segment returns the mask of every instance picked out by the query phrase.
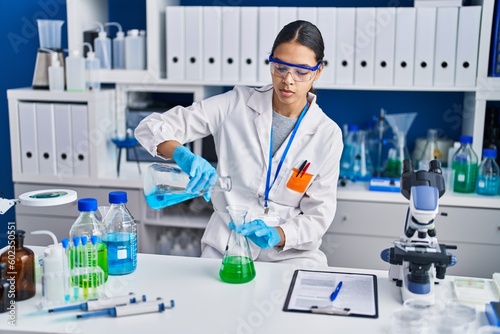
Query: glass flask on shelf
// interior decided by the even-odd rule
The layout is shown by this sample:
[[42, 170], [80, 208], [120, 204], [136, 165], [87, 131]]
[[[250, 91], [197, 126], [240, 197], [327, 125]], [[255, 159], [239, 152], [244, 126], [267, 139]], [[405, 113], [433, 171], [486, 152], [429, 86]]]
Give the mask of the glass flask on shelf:
[[[221, 280], [228, 283], [245, 283], [251, 281], [256, 275], [255, 269], [250, 250], [247, 238], [231, 229], [229, 238], [226, 246], [222, 263], [219, 273]], [[246, 217], [248, 213], [248, 207], [244, 206], [228, 206], [227, 209], [235, 226], [238, 226], [245, 223]]]
[[353, 147], [351, 166], [351, 171], [352, 179], [356, 181], [368, 181], [372, 178], [374, 171], [373, 166], [369, 152], [367, 148], [366, 141], [366, 132], [363, 130], [359, 130], [357, 139]]
[[438, 133], [437, 129], [428, 129], [427, 134], [427, 139], [425, 144], [424, 149], [418, 161], [418, 170], [428, 170], [428, 168], [430, 161], [435, 159], [440, 160], [443, 155], [441, 151], [438, 147], [437, 138]]
[[190, 179], [189, 175], [185, 173], [175, 165], [171, 165], [162, 163], [152, 163], [147, 170], [144, 179], [144, 185], [143, 189], [146, 202], [153, 209], [160, 209], [180, 203], [187, 200], [201, 196], [208, 192], [226, 191], [230, 191], [232, 187], [231, 177], [218, 177], [217, 182], [209, 189], [205, 189], [196, 193], [187, 193], [185, 190]]

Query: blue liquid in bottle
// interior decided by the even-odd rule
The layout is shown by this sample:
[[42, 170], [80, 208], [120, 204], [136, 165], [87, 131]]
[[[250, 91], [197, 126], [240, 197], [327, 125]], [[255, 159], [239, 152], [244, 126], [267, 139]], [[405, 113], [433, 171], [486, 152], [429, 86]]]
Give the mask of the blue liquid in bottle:
[[134, 271], [136, 267], [136, 256], [133, 255], [137, 253], [137, 240], [135, 234], [131, 233], [107, 233], [106, 242], [108, 250], [108, 270], [110, 275], [122, 275], [130, 273]]

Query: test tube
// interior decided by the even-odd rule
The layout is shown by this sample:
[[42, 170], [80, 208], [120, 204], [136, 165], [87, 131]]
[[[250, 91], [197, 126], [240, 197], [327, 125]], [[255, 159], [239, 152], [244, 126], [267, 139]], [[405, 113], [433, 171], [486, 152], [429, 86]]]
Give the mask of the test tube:
[[64, 237], [61, 241], [64, 251], [64, 255], [62, 260], [63, 262], [63, 270], [64, 292], [64, 298], [67, 303], [70, 299], [70, 291], [69, 293], [70, 285], [70, 281], [69, 262], [68, 264], [69, 258], [69, 239]]
[[105, 279], [99, 275], [99, 271], [97, 270], [96, 270], [98, 266], [98, 255], [97, 244], [99, 240], [98, 236], [93, 235], [90, 239], [91, 239], [91, 262], [90, 266], [92, 267], [93, 278], [92, 276], [93, 285], [92, 283], [93, 289], [93, 294], [95, 298], [97, 295], [97, 287], [101, 285]]
[[80, 282], [79, 271], [79, 266], [81, 266], [79, 252], [80, 237], [74, 237], [73, 240], [73, 248], [72, 257], [73, 269], [72, 278], [73, 292], [73, 296], [74, 300], [78, 300], [79, 298], [79, 286]]
[[83, 274], [82, 284], [83, 290], [83, 297], [84, 299], [88, 299], [88, 289], [90, 282], [89, 271], [90, 273], [89, 265], [87, 241], [88, 241], [88, 237], [84, 235], [84, 236], [81, 237], [81, 246], [82, 250], [81, 255], [82, 256]]

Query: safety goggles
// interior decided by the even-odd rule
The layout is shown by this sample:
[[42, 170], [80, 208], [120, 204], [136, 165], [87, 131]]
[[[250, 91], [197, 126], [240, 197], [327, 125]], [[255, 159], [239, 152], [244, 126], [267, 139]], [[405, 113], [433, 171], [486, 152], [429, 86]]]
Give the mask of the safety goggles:
[[277, 77], [284, 78], [290, 73], [293, 80], [299, 82], [304, 82], [309, 81], [314, 77], [314, 72], [320, 68], [322, 61], [319, 61], [316, 66], [312, 67], [304, 65], [300, 65], [296, 64], [288, 63], [274, 58], [270, 55], [268, 59], [270, 63], [270, 70], [272, 75]]

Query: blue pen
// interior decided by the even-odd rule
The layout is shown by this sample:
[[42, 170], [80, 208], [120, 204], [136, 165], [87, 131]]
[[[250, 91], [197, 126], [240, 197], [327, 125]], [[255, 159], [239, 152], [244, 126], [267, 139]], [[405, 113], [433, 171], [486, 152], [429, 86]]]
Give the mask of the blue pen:
[[337, 285], [335, 289], [330, 296], [330, 300], [333, 302], [337, 297], [343, 284], [341, 280]]

